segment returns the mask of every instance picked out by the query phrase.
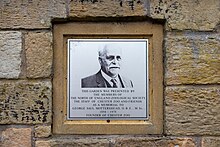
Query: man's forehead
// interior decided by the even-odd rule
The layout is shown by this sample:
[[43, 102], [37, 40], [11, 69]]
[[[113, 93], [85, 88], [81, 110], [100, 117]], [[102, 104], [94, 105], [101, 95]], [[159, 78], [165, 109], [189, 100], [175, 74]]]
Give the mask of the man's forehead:
[[105, 46], [105, 53], [109, 55], [110, 54], [121, 54], [121, 49], [118, 45], [114, 44], [109, 44]]
[[109, 49], [111, 50], [106, 50], [106, 55], [121, 55], [121, 51], [119, 50]]

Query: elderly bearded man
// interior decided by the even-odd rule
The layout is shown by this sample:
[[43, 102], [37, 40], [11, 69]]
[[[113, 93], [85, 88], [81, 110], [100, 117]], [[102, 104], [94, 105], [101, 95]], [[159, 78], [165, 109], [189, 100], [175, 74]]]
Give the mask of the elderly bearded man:
[[106, 88], [104, 87], [113, 88], [131, 88], [134, 86], [133, 85], [132, 81], [124, 77], [119, 74], [121, 66], [121, 49], [115, 44], [107, 44], [98, 52], [99, 56], [98, 58], [101, 68], [97, 73], [88, 77], [82, 79], [81, 82], [81, 87], [84, 88]]

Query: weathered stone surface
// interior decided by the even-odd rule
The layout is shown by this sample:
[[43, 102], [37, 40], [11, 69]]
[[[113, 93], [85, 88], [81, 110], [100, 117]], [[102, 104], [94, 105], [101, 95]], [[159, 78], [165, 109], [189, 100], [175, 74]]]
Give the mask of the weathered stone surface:
[[0, 146], [3, 147], [22, 147], [20, 146], [27, 147], [31, 147], [31, 139], [32, 141], [31, 134], [31, 128], [9, 128], [5, 129], [5, 130], [0, 133], [2, 133], [1, 137]]
[[157, 19], [167, 19], [167, 29], [177, 29], [181, 30], [185, 29], [206, 30], [213, 30], [220, 21], [219, 0], [204, 0], [196, 1], [192, 0], [188, 1], [174, 0], [110, 0], [80, 0], [70, 1], [69, 8], [68, 7], [68, 1], [51, 0], [41, 1], [15, 0], [10, 1], [0, 1], [0, 9], [1, 13], [0, 18], [0, 28], [47, 28], [51, 26], [51, 18], [67, 18], [67, 11], [70, 11], [69, 17], [95, 17], [99, 16], [104, 17], [111, 17], [138, 16], [148, 16]]
[[21, 73], [21, 64], [22, 58], [21, 60], [22, 44], [22, 33], [17, 31], [0, 31], [0, 78], [18, 78], [20, 73]]
[[35, 132], [35, 137], [49, 137], [51, 134], [51, 126], [37, 126], [35, 127], [35, 131], [34, 134]]
[[220, 147], [220, 137], [204, 137], [202, 140], [202, 147]]
[[162, 19], [166, 19], [167, 21], [167, 29], [173, 29], [182, 30], [186, 29], [203, 30], [210, 31], [208, 30], [213, 30], [216, 26], [216, 25], [220, 23], [220, 17], [219, 0], [202, 0], [198, 1], [192, 0], [185, 1], [179, 0], [151, 0], [150, 3], [150, 16], [153, 18]]
[[160, 137], [132, 137], [134, 138], [128, 137], [123, 138], [121, 137], [116, 139], [111, 137], [111, 141], [108, 141], [108, 139], [100, 138], [96, 139], [88, 137], [84, 139], [79, 139], [68, 137], [70, 138], [65, 137], [67, 138], [58, 139], [54, 139], [43, 141], [45, 140], [40, 140], [36, 141], [36, 147], [61, 147], [59, 146], [65, 147], [69, 146], [86, 147], [110, 147], [108, 146], [117, 147], [143, 147], [192, 147], [196, 147], [197, 143], [195, 139], [186, 137], [187, 138], [180, 138], [174, 137], [170, 138]]
[[30, 32], [25, 35], [25, 42], [26, 56], [27, 76], [27, 77], [32, 78], [48, 77], [51, 75], [52, 65], [53, 50], [52, 49], [52, 34], [49, 32]]
[[146, 15], [145, 6], [147, 2], [143, 0], [134, 1], [132, 0], [129, 1], [125, 0], [77, 0], [75, 1], [71, 1], [70, 4], [70, 16], [73, 17], [89, 17], [87, 16], [95, 17], [99, 16], [104, 17], [110, 17], [129, 16], [142, 16]]
[[46, 123], [50, 123], [51, 121], [51, 109], [52, 85], [50, 81], [40, 81], [36, 82], [32, 81], [9, 81], [3, 82], [3, 80], [0, 84], [0, 124], [31, 124]]
[[88, 138], [84, 139], [68, 138], [58, 138], [60, 139], [55, 138], [47, 141], [36, 141], [36, 147], [45, 147], [43, 146], [50, 147], [76, 147], [74, 146], [79, 147], [109, 147], [109, 141], [106, 139], [98, 139]]
[[51, 147], [50, 141], [42, 141], [40, 140], [35, 142], [35, 147]]
[[190, 138], [160, 138], [140, 137], [137, 137], [133, 138], [125, 138], [117, 139], [114, 146], [117, 147], [151, 147], [196, 147], [196, 141], [194, 139]]
[[176, 87], [167, 87], [165, 93], [165, 130], [167, 134], [172, 135], [220, 135], [220, 86], [180, 86]]
[[219, 34], [203, 33], [195, 33], [191, 32], [189, 33], [168, 33], [166, 39], [165, 47], [166, 49], [166, 59], [165, 80], [167, 85], [186, 84], [211, 84], [220, 83], [220, 38]]
[[0, 3], [0, 28], [49, 28], [51, 25], [51, 19], [55, 17], [58, 18], [65, 18], [66, 16], [66, 10], [65, 1], [55, 0], [45, 0], [41, 1], [25, 0], [9, 0], [11, 1], [5, 0], [1, 0]]
[[147, 16], [151, 17], [155, 19], [163, 19], [167, 20], [167, 29], [175, 29], [182, 30], [187, 29], [200, 30], [204, 30], [209, 31], [215, 29], [216, 25], [220, 23], [220, 19], [219, 0], [209, 0], [211, 1], [203, 0], [199, 1], [189, 0], [191, 1], [171, 0], [139, 0], [135, 1], [131, 0], [125, 1], [127, 0], [104, 0], [106, 1], [100, 0], [77, 0], [70, 2], [70, 16], [73, 17], [89, 17], [87, 16], [95, 17], [99, 16], [104, 17], [113, 17], [136, 16]]

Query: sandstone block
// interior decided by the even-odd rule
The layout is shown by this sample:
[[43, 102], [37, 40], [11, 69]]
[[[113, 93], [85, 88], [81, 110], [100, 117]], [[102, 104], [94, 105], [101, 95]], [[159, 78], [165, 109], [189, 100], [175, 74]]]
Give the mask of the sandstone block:
[[[0, 78], [18, 78], [20, 73], [21, 73], [21, 66], [22, 58], [21, 60], [22, 44], [22, 33], [17, 31], [0, 31]], [[0, 20], [1, 22], [1, 18]]]
[[220, 83], [220, 37], [218, 34], [204, 33], [196, 33], [190, 32], [192, 33], [184, 33], [186, 34], [178, 33], [168, 33], [166, 37], [165, 47], [166, 49], [166, 61], [165, 76], [165, 80], [167, 85], [185, 84], [211, 84]]
[[34, 134], [35, 132], [35, 137], [49, 137], [51, 134], [51, 126], [37, 126], [35, 127], [35, 131]]
[[202, 147], [219, 147], [220, 145], [220, 137], [206, 137], [202, 138]]
[[136, 137], [134, 138], [124, 138], [116, 139], [115, 144], [114, 146], [117, 147], [151, 147], [196, 147], [196, 141], [194, 139], [190, 138], [166, 138], [160, 137], [162, 138], [150, 137]]
[[48, 77], [51, 75], [52, 65], [53, 52], [52, 47], [52, 34], [49, 32], [30, 32], [25, 35], [25, 44], [26, 56], [27, 76], [29, 78], [35, 78]]
[[167, 87], [165, 93], [165, 130], [166, 134], [173, 135], [220, 135], [220, 86], [180, 86], [176, 87]]
[[145, 8], [144, 8], [147, 2], [143, 0], [134, 1], [132, 0], [126, 1], [128, 0], [76, 0], [70, 2], [70, 17], [89, 17], [87, 16], [94, 17], [110, 17], [129, 16], [144, 16], [146, 13]]
[[182, 30], [187, 29], [200, 30], [204, 30], [208, 31], [213, 30], [220, 21], [219, 0], [208, 0], [210, 1], [204, 0], [197, 1], [191, 0], [187, 1], [175, 0], [151, 0], [150, 5], [150, 16], [153, 18], [162, 19], [166, 19], [167, 21], [167, 29], [173, 29]]
[[50, 143], [50, 141], [42, 141], [40, 140], [35, 142], [35, 147], [52, 147]]
[[47, 123], [51, 123], [51, 109], [52, 85], [50, 81], [2, 81], [0, 84], [0, 124], [32, 124]]
[[31, 128], [8, 128], [3, 131], [2, 130], [1, 141], [1, 147], [22, 147], [20, 146], [27, 147], [31, 147], [31, 139], [32, 141], [31, 134]]
[[54, 18], [65, 18], [66, 16], [66, 10], [65, 1], [55, 0], [31, 1], [33, 0], [12, 0], [8, 1], [2, 0], [0, 2], [0, 13], [1, 11], [0, 18], [0, 28], [31, 28], [29, 29], [38, 28], [49, 28], [51, 25], [51, 19]]
[[68, 138], [54, 138], [48, 141], [46, 141], [36, 142], [36, 146], [39, 147], [43, 147], [43, 145], [47, 145], [49, 147], [65, 147], [69, 146], [78, 147], [109, 147], [109, 141], [107, 139], [103, 139], [99, 138], [101, 139], [88, 138], [84, 139]]

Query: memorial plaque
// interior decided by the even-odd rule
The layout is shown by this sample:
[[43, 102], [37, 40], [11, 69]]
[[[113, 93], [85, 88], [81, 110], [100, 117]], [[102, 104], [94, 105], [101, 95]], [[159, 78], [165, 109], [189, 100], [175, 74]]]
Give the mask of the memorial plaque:
[[53, 134], [59, 134], [115, 134], [162, 134], [163, 132], [163, 53], [162, 47], [163, 41], [163, 25], [142, 21], [140, 22], [74, 22], [54, 24], [53, 30], [54, 42], [54, 61], [53, 90]]
[[148, 55], [148, 39], [68, 39], [68, 77], [67, 84], [68, 96], [67, 103], [68, 101], [67, 120], [118, 120], [122, 119], [129, 120], [144, 120], [148, 119], [148, 65], [147, 59]]

